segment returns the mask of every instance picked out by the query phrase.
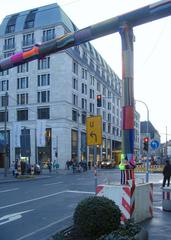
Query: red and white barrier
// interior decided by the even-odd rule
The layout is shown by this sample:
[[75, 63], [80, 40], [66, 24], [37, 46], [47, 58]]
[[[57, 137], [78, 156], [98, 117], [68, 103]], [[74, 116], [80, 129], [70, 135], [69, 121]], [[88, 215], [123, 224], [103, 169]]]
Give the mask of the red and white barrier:
[[104, 196], [112, 200], [118, 205], [120, 209], [122, 214], [121, 219], [121, 221], [124, 221], [128, 219], [134, 219], [136, 223], [137, 222], [140, 222], [144, 220], [153, 216], [153, 185], [151, 184], [142, 184], [135, 186], [135, 184], [132, 184], [132, 186], [126, 185], [98, 185], [96, 189], [96, 192], [97, 196]]
[[163, 190], [163, 202], [162, 203], [164, 212], [165, 211], [171, 211], [171, 187], [164, 187]]

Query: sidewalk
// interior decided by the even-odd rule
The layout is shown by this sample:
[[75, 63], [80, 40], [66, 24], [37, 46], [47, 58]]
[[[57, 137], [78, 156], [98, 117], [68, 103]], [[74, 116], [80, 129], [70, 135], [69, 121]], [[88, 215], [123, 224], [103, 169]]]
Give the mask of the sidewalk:
[[162, 193], [161, 184], [154, 184], [153, 199], [153, 218], [142, 223], [142, 224], [146, 230], [147, 228], [149, 235], [149, 240], [162, 240], [162, 239], [166, 240], [170, 240], [171, 238], [171, 229], [170, 225], [171, 219], [171, 212], [163, 211], [162, 206]]

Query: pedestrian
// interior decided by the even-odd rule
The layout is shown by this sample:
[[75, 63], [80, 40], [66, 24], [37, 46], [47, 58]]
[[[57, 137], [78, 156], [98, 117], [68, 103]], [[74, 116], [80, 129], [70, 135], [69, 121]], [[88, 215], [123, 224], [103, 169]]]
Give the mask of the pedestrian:
[[12, 161], [11, 166], [13, 176], [15, 176], [15, 161]]
[[67, 170], [70, 170], [70, 162], [72, 161], [67, 160], [66, 163]]
[[165, 186], [167, 180], [167, 186], [168, 188], [170, 184], [171, 170], [171, 166], [169, 160], [166, 160], [166, 163], [163, 170], [163, 183], [162, 187], [166, 187]]
[[91, 161], [89, 159], [88, 163], [88, 167], [90, 171], [91, 169]]
[[48, 162], [48, 167], [50, 173], [52, 170], [52, 165], [51, 161]]

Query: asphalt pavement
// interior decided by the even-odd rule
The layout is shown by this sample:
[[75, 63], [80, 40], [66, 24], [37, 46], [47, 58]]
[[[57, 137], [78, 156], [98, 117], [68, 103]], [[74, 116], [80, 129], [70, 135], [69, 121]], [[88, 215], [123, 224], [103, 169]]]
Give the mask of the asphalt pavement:
[[[162, 174], [155, 174], [155, 173], [150, 175], [150, 182], [154, 183], [153, 196], [153, 218], [141, 223], [141, 225], [145, 227], [144, 228], [148, 230], [149, 236], [149, 240], [162, 240], [163, 238], [166, 240], [170, 240], [171, 238], [171, 229], [170, 225], [171, 219], [171, 212], [164, 211], [162, 207], [162, 192], [161, 186], [162, 178]], [[5, 178], [3, 172], [0, 172], [0, 184], [5, 183], [19, 182], [26, 181], [36, 181], [42, 179], [54, 177], [54, 175], [68, 175], [72, 174], [72, 171], [62, 170], [58, 170], [58, 173], [54, 172], [50, 173], [48, 171], [44, 171], [41, 175], [34, 176], [30, 178], [16, 179], [10, 172]], [[141, 173], [142, 174], [137, 174], [138, 178], [140, 179], [144, 177], [145, 176]], [[99, 171], [99, 176], [104, 173]]]

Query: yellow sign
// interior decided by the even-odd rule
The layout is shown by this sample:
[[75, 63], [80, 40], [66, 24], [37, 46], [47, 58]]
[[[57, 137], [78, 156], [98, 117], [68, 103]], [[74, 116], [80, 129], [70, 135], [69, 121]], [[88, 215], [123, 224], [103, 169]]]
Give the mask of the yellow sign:
[[99, 116], [89, 117], [86, 119], [86, 124], [87, 140], [87, 145], [101, 145], [102, 143], [102, 119], [100, 115]]

